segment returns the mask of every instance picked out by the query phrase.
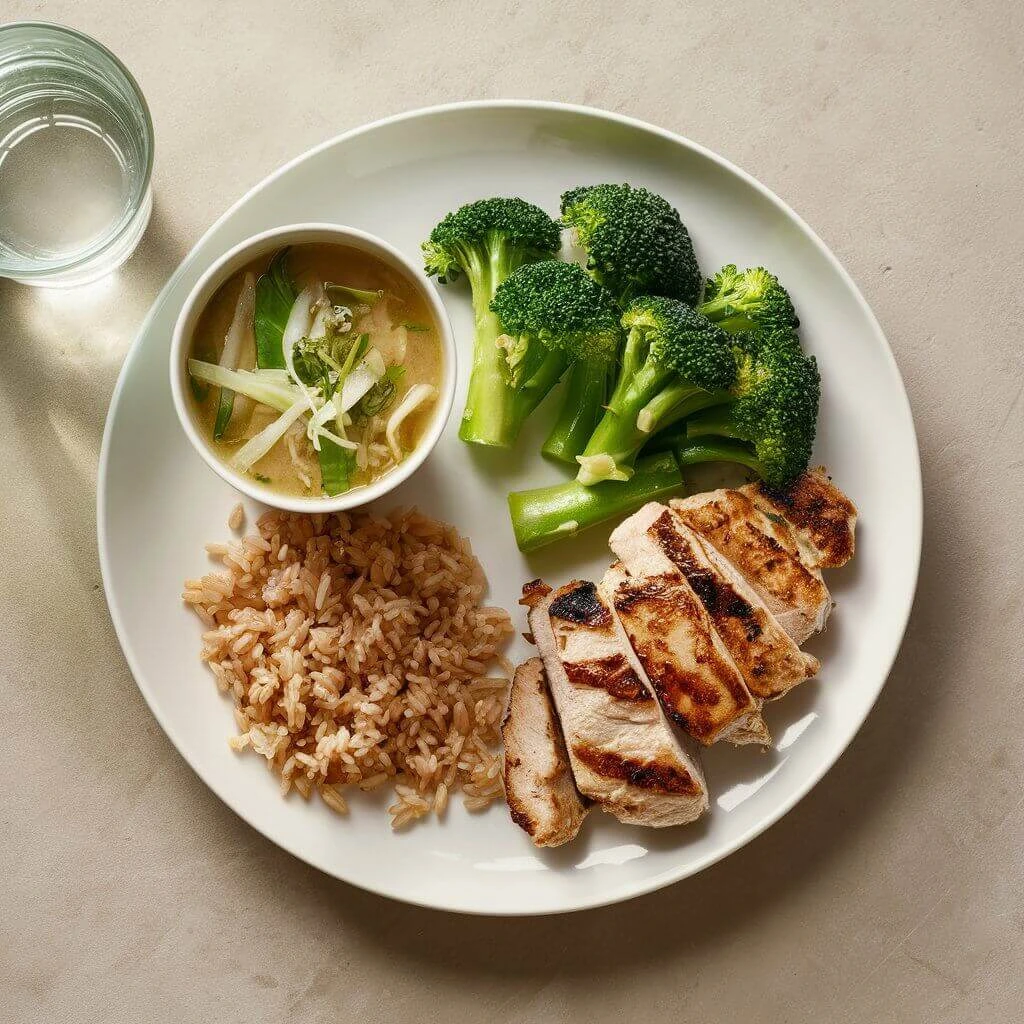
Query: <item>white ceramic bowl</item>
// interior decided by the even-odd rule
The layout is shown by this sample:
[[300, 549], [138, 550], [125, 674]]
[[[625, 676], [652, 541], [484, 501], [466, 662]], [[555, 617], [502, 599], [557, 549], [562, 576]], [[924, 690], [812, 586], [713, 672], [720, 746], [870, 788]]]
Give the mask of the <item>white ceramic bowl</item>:
[[[195, 450], [220, 477], [247, 496], [274, 507], [299, 512], [330, 512], [347, 510], [380, 498], [404, 482], [423, 464], [439, 439], [452, 410], [457, 380], [456, 346], [448, 313], [427, 277], [398, 250], [380, 238], [355, 228], [327, 223], [306, 223], [288, 225], [264, 231], [239, 243], [214, 262], [193, 287], [180, 310], [173, 332], [170, 355], [170, 379], [174, 404], [181, 426]], [[215, 293], [234, 273], [252, 261], [287, 246], [313, 243], [339, 244], [372, 254], [402, 274], [421, 292], [435, 320], [444, 357], [442, 377], [429, 429], [413, 451], [397, 466], [372, 483], [335, 496], [293, 496], [280, 493], [235, 470], [218, 456], [201, 432], [193, 404], [188, 397], [187, 363], [192, 335], [201, 314]]]

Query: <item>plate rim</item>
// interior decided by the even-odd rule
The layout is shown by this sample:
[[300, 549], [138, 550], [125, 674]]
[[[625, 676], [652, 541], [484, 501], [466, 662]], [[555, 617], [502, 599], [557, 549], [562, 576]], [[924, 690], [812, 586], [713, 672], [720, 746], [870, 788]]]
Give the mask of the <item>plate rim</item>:
[[[119, 372], [107, 410], [96, 476], [96, 523], [98, 552], [105, 599], [119, 646], [139, 692], [168, 740], [191, 770], [233, 813], [266, 839], [312, 867], [357, 888], [399, 902], [434, 910], [488, 916], [542, 916], [599, 908], [642, 896], [693, 876], [741, 849], [783, 818], [821, 781], [848, 749], [884, 689], [904, 639], [918, 588], [922, 550], [924, 504], [920, 452], [913, 413], [899, 366], [879, 322], [850, 273], [809, 224], [775, 192], [733, 162], [685, 136], [631, 116], [593, 106], [545, 100], [510, 98], [460, 101], [420, 107], [379, 118], [340, 133], [300, 153], [262, 178], [226, 209], [197, 239], [158, 293], [134, 335]], [[109, 540], [105, 527], [107, 504], [105, 489], [114, 419], [130, 369], [153, 322], [202, 245], [238, 210], [275, 181], [320, 152], [392, 124], [469, 110], [482, 111], [490, 109], [512, 109], [559, 113], [613, 123], [646, 132], [700, 155], [742, 180], [799, 227], [849, 289], [881, 349], [902, 401], [901, 413], [906, 418], [913, 457], [913, 479], [909, 482], [916, 496], [909, 525], [913, 544], [913, 569], [904, 609], [884, 671], [860, 714], [849, 721], [836, 748], [780, 804], [722, 848], [699, 859], [641, 881], [610, 887], [594, 897], [577, 898], [569, 905], [532, 909], [455, 906], [438, 901], [394, 894], [381, 886], [344, 876], [312, 860], [292, 842], [269, 837], [220, 787], [203, 776], [186, 754], [175, 730], [163, 717], [150, 695], [117, 608], [109, 566]]]

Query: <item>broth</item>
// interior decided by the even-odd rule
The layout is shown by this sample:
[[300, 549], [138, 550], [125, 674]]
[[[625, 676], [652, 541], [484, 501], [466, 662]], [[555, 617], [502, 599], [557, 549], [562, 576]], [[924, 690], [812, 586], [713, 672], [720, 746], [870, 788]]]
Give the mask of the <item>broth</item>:
[[[364, 251], [337, 244], [307, 244], [290, 247], [287, 259], [288, 273], [297, 290], [323, 281], [385, 294], [373, 307], [333, 293], [331, 302], [351, 309], [351, 330], [341, 337], [348, 339], [366, 333], [369, 345], [380, 353], [386, 366], [405, 368], [394, 382], [394, 395], [387, 407], [376, 415], [362, 414], [360, 404], [352, 409], [353, 423], [345, 428], [346, 439], [361, 445], [351, 456], [348, 490], [367, 485], [394, 469], [421, 441], [435, 414], [442, 373], [442, 352], [437, 326], [420, 286], [392, 265]], [[306, 431], [307, 418], [300, 418], [270, 450], [246, 470], [247, 474], [282, 494], [313, 497], [324, 493], [318, 455]], [[281, 416], [281, 411], [236, 393], [230, 418], [220, 440], [213, 439], [221, 388], [192, 377], [192, 403], [200, 432], [220, 458], [229, 464], [243, 446]], [[276, 254], [270, 253], [236, 272], [218, 289], [201, 314], [191, 340], [190, 356], [206, 363], [219, 363], [247, 272], [260, 279]], [[413, 387], [430, 384], [436, 390], [434, 399], [422, 403], [403, 420], [400, 430], [401, 459], [394, 458], [383, 429]], [[251, 370], [257, 367], [256, 348], [251, 331], [247, 331], [237, 363], [238, 370]]]

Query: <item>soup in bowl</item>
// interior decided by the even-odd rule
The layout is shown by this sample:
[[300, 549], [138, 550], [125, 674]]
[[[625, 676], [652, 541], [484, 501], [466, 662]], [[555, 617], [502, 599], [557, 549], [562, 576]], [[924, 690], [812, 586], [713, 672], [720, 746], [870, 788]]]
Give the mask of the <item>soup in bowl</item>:
[[299, 511], [342, 510], [375, 499], [404, 480], [421, 464], [438, 439], [451, 410], [455, 385], [455, 352], [450, 325], [440, 300], [420, 271], [387, 243], [358, 230], [330, 225], [297, 225], [266, 232], [235, 247], [210, 268], [190, 294], [176, 324], [171, 353], [172, 390], [179, 418], [193, 445], [217, 473], [244, 493], [278, 507]]

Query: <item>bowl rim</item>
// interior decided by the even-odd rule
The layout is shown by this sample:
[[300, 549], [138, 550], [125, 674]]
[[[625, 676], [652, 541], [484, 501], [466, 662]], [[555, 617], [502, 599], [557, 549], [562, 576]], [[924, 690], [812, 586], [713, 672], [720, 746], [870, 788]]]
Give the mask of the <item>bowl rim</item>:
[[[177, 316], [171, 339], [169, 366], [171, 391], [178, 421], [195, 451], [216, 474], [241, 493], [268, 506], [292, 512], [323, 513], [346, 511], [380, 499], [410, 478], [432, 453], [449, 420], [454, 403], [458, 370], [457, 348], [448, 312], [428, 278], [407, 256], [386, 240], [367, 231], [343, 224], [310, 221], [272, 227], [245, 238], [212, 262], [192, 287]], [[346, 245], [374, 253], [389, 262], [418, 286], [435, 320], [444, 358], [439, 393], [430, 427], [415, 449], [397, 466], [373, 482], [336, 495], [302, 496], [283, 494], [231, 468], [214, 451], [195, 424], [186, 391], [188, 349], [196, 322], [218, 289], [245, 264], [265, 251], [281, 246], [319, 243]]]

